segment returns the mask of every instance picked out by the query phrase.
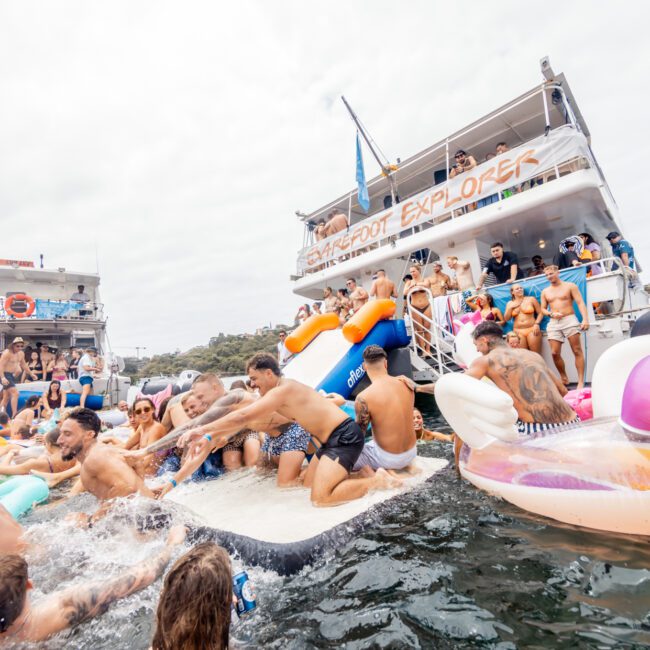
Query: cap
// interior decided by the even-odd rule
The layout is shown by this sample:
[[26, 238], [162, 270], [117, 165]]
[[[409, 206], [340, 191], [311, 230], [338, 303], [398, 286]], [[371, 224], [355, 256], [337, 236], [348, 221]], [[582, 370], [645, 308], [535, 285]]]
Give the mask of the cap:
[[12, 340], [12, 344], [21, 343], [25, 343], [24, 339], [21, 337], [15, 337], [13, 341]]
[[611, 231], [606, 237], [607, 240], [610, 240], [619, 236], [620, 236], [620, 233], [616, 231]]

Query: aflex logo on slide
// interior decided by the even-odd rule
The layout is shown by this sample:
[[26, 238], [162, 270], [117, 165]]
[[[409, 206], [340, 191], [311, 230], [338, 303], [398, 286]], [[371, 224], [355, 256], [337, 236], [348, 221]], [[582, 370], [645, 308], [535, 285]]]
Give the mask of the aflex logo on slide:
[[347, 382], [349, 388], [353, 388], [354, 386], [364, 375], [363, 364], [361, 364], [358, 368], [350, 371], [350, 375]]

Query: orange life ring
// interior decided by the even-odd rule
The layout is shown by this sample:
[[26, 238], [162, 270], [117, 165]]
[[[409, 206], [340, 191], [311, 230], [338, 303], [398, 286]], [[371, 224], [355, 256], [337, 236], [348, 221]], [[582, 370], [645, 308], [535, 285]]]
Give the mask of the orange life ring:
[[[25, 294], [13, 294], [5, 302], [5, 310], [7, 314], [16, 318], [25, 318], [31, 316], [35, 309], [35, 301], [32, 297]], [[17, 300], [27, 303], [27, 309], [23, 312], [15, 312], [12, 308], [13, 303]]]

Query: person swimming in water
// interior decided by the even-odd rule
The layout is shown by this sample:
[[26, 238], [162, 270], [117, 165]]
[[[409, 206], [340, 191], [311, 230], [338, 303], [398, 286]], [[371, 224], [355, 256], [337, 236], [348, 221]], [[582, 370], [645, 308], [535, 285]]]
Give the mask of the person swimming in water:
[[44, 453], [34, 458], [30, 458], [23, 462], [18, 464], [11, 464], [17, 452], [11, 451], [3, 458], [3, 462], [0, 465], [0, 475], [27, 475], [35, 471], [53, 473], [64, 472], [72, 468], [76, 465], [76, 461], [72, 460], [66, 461], [62, 459], [62, 453], [58, 441], [60, 433], [60, 429], [56, 428], [44, 435]]
[[431, 441], [433, 440], [449, 442], [453, 442], [454, 438], [453, 434], [449, 435], [436, 431], [431, 431], [424, 428], [424, 421], [421, 413], [418, 408], [413, 408], [413, 420], [415, 433], [417, 441]]
[[170, 529], [164, 549], [155, 556], [136, 565], [116, 577], [75, 585], [49, 595], [32, 605], [29, 593], [33, 586], [28, 574], [28, 564], [24, 558], [17, 554], [5, 555], [0, 563], [0, 642], [35, 642], [42, 641], [69, 627], [74, 627], [87, 620], [104, 613], [110, 604], [147, 587], [160, 577], [170, 560], [175, 548], [185, 541], [186, 531], [185, 526], [176, 526]]

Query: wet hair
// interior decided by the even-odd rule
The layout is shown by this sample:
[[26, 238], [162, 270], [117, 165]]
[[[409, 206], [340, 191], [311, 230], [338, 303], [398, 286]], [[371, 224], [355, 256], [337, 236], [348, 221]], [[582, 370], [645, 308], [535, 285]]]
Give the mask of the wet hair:
[[229, 643], [232, 597], [232, 572], [230, 560], [225, 550], [213, 542], [206, 542], [197, 545], [177, 560], [165, 578], [156, 613], [156, 629], [152, 642], [152, 650], [173, 650], [199, 648], [206, 650], [227, 650]]
[[32, 437], [32, 433], [30, 425], [24, 424], [19, 426], [16, 432], [20, 439], [24, 440], [28, 440]]
[[0, 633], [7, 631], [19, 616], [24, 606], [27, 594], [28, 568], [27, 562], [20, 556], [16, 554], [4, 556], [0, 564]]
[[246, 372], [250, 369], [259, 370], [271, 370], [277, 377], [281, 376], [280, 368], [277, 359], [271, 354], [264, 352], [258, 352], [246, 362]]
[[370, 345], [365, 348], [362, 356], [364, 361], [365, 362], [371, 364], [377, 363], [381, 360], [387, 359], [387, 355], [385, 351], [381, 346], [377, 345]]
[[214, 373], [209, 372], [207, 373], [203, 373], [199, 375], [193, 380], [192, 385], [193, 386], [199, 383], [206, 383], [224, 385], [218, 375]]
[[163, 419], [171, 399], [171, 396], [166, 398], [166, 399], [162, 401], [158, 409], [158, 417], [159, 421], [162, 421]]
[[0, 425], [4, 426], [5, 425], [9, 424], [10, 420], [10, 419], [7, 413], [3, 411], [0, 411]]
[[58, 440], [60, 433], [59, 427], [56, 427], [50, 431], [46, 434], [44, 439], [46, 443], [53, 446], [58, 447]]
[[490, 245], [491, 250], [493, 248], [499, 247], [503, 249], [504, 247], [504, 245], [500, 242], [496, 242]]
[[591, 234], [587, 233], [579, 233], [579, 236], [585, 238], [585, 245], [589, 245], [595, 242]]
[[230, 385], [230, 390], [239, 389], [247, 390], [246, 389], [246, 383], [242, 380], [236, 380]]
[[148, 397], [138, 397], [133, 404], [134, 414], [136, 409], [137, 404], [144, 402], [148, 403], [151, 406], [153, 414], [153, 419], [157, 421], [158, 419], [156, 411], [156, 407], [153, 401]]
[[93, 431], [96, 438], [101, 430], [101, 421], [98, 415], [90, 409], [83, 407], [78, 407], [71, 411], [68, 415], [66, 419], [72, 420], [76, 422], [86, 431]]
[[503, 335], [503, 330], [495, 321], [483, 321], [477, 325], [472, 335], [474, 340], [475, 340], [482, 336], [495, 339], [502, 339]]

